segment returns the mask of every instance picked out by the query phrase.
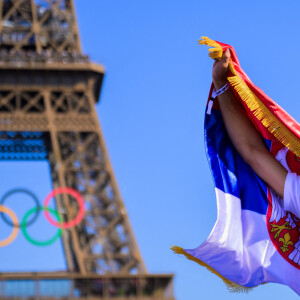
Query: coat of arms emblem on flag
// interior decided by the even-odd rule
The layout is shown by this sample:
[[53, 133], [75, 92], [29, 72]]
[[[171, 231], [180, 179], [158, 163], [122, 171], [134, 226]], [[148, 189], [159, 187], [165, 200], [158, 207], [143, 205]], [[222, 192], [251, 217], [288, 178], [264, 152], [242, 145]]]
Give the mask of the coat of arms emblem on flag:
[[[204, 130], [206, 150], [209, 164], [212, 172], [216, 193], [218, 214], [216, 222], [207, 240], [195, 249], [185, 249], [175, 246], [171, 248], [176, 253], [181, 254], [207, 268], [220, 277], [232, 291], [249, 291], [255, 286], [269, 282], [273, 282], [288, 285], [300, 296], [300, 220], [293, 213], [284, 210], [281, 198], [258, 176], [236, 151], [231, 142], [226, 131], [218, 104], [218, 98], [214, 99], [212, 85], [209, 94], [206, 110]], [[202, 37], [200, 44], [209, 45], [209, 56], [214, 59], [220, 59], [227, 48], [231, 50], [231, 60], [227, 79], [236, 98], [259, 133], [269, 151], [285, 168], [289, 172], [300, 175], [300, 125], [276, 103], [255, 86], [240, 66], [236, 53], [231, 46]]]

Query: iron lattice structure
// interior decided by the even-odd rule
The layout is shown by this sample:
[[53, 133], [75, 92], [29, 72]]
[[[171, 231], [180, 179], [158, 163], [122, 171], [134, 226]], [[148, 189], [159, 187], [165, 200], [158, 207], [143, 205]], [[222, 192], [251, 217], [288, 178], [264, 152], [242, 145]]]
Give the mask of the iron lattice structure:
[[[65, 186], [78, 190], [86, 200], [86, 212], [84, 220], [78, 225], [63, 233], [62, 239], [69, 273], [84, 276], [114, 274], [125, 276], [132, 274], [145, 274], [146, 270], [135, 240], [113, 173], [95, 110], [95, 105], [99, 98], [104, 71], [102, 66], [91, 63], [88, 56], [82, 54], [72, 0], [0, 0], [0, 159], [25, 160], [49, 160], [54, 188]], [[75, 200], [66, 195], [56, 196], [56, 205], [66, 221], [73, 219], [78, 210]], [[161, 287], [165, 288], [170, 285], [171, 275], [165, 280]]]

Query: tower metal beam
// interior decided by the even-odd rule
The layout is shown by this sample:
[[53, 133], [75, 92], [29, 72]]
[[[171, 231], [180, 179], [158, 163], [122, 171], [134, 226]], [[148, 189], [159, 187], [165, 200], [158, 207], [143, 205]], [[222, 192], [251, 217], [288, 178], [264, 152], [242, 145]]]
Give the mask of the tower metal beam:
[[[78, 191], [84, 197], [86, 210], [84, 219], [80, 224], [64, 232], [62, 236], [66, 260], [69, 274], [78, 274], [82, 276], [116, 274], [125, 280], [131, 274], [146, 274], [146, 269], [136, 242], [112, 169], [94, 105], [98, 102], [104, 71], [103, 66], [90, 62], [89, 57], [82, 54], [74, 8], [73, 0], [0, 0], [0, 159], [48, 159], [54, 188], [68, 186]], [[78, 206], [72, 197], [64, 194], [55, 198], [58, 211], [66, 221], [73, 219], [78, 211]]]

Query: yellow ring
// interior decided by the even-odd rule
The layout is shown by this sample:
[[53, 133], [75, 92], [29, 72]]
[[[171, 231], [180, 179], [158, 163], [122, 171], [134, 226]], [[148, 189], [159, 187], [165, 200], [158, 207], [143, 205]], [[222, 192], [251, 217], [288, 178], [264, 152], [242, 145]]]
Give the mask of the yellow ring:
[[[0, 247], [3, 247], [8, 245], [13, 242], [17, 235], [20, 227], [14, 226], [12, 232], [9, 237], [4, 240], [0, 240]], [[18, 220], [17, 217], [14, 212], [10, 209], [2, 205], [0, 205], [0, 212], [6, 213], [12, 220], [14, 225], [18, 224]]]

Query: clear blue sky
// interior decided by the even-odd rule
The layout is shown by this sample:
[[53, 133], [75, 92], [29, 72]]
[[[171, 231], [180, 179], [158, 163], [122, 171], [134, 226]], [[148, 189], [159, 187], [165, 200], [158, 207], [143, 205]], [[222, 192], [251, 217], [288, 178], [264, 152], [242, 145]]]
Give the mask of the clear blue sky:
[[[95, 61], [103, 64], [107, 70], [100, 101], [97, 110], [118, 183], [143, 257], [150, 272], [175, 272], [175, 294], [178, 300], [215, 299], [232, 299], [242, 296], [230, 294], [219, 279], [194, 263], [171, 253], [169, 247], [173, 244], [193, 249], [206, 239], [212, 228], [216, 218], [216, 204], [212, 181], [205, 154], [203, 140], [203, 124], [204, 110], [210, 84], [212, 62], [208, 57], [206, 47], [197, 45], [197, 40], [203, 35], [233, 45], [244, 69], [256, 84], [288, 111], [295, 119], [300, 120], [299, 95], [295, 92], [300, 65], [298, 58], [300, 21], [299, 16], [300, 3], [293, 1], [202, 1], [196, 0], [106, 1], [98, 0], [88, 1], [76, 0], [76, 5], [83, 49]], [[243, 297], [250, 299], [264, 299], [267, 295], [275, 299], [298, 299], [297, 295], [284, 286], [268, 284]]]
[[[129, 1], [75, 0], [78, 21], [83, 50], [95, 62], [103, 64], [106, 70], [100, 101], [96, 108], [120, 190], [122, 194], [139, 247], [149, 272], [154, 273], [175, 273], [174, 289], [177, 300], [221, 299], [264, 299], [268, 296], [274, 300], [289, 299], [298, 299], [297, 295], [286, 287], [274, 284], [269, 284], [259, 287], [247, 295], [230, 294], [220, 280], [198, 265], [172, 253], [169, 248], [173, 244], [193, 249], [205, 240], [213, 227], [216, 217], [216, 204], [212, 180], [206, 159], [203, 141], [204, 110], [210, 84], [212, 62], [208, 57], [206, 47], [197, 45], [197, 40], [203, 35], [234, 46], [242, 66], [252, 80], [296, 119], [300, 121], [299, 98], [297, 88], [300, 64], [298, 59], [300, 18], [299, 14], [300, 4], [296, 1], [228, 1], [174, 0], [170, 1], [154, 0], [149, 1], [133, 0]], [[51, 263], [52, 267], [63, 266], [60, 243], [57, 243]], [[42, 199], [49, 191], [46, 182], [43, 191], [37, 191]], [[34, 183], [24, 182], [20, 177], [18, 185], [34, 187]], [[28, 268], [23, 259], [20, 263], [14, 264], [14, 268]], [[43, 166], [43, 180], [48, 181], [47, 166]], [[4, 170], [16, 170], [17, 166], [9, 167], [2, 164]], [[24, 162], [23, 169], [28, 168]]]

